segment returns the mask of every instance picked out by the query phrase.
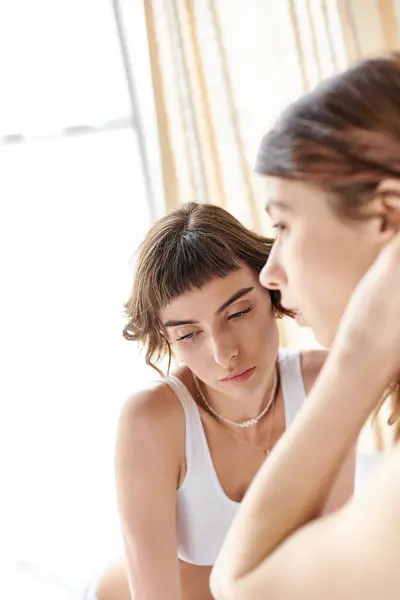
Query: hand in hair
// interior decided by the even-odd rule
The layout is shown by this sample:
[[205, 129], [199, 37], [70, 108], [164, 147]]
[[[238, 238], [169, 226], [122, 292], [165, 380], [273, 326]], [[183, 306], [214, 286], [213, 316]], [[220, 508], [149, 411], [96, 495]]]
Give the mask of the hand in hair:
[[375, 262], [360, 281], [353, 293], [337, 334], [334, 347], [340, 346], [344, 349], [348, 349], [354, 359], [356, 352], [366, 369], [369, 364], [381, 379], [381, 384], [386, 385], [391, 381], [399, 379], [400, 371], [400, 233], [397, 233], [381, 252]]

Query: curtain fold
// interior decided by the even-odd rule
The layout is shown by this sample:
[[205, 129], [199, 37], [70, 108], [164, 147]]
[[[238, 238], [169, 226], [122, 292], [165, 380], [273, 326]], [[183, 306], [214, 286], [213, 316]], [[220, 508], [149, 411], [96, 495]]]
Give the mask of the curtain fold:
[[144, 0], [162, 163], [166, 208], [177, 206], [190, 200], [215, 203], [228, 209], [250, 227], [265, 232], [268, 224], [263, 213], [261, 193], [255, 184], [252, 170], [259, 140], [285, 106], [324, 78], [336, 73], [362, 57], [399, 48], [399, 2], [394, 0], [240, 0]]
[[399, 49], [399, 11], [400, 3], [396, 0], [342, 0], [338, 0], [341, 24], [343, 30], [348, 64], [361, 58]]

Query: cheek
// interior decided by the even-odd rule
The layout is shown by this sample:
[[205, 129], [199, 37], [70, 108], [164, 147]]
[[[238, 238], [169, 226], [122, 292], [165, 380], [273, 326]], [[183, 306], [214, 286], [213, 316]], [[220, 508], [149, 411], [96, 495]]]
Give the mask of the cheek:
[[183, 343], [174, 341], [170, 343], [172, 355], [176, 362], [181, 363], [179, 362], [183, 362], [186, 364], [191, 361], [191, 357], [193, 353], [190, 348], [189, 344], [182, 342]]
[[326, 241], [300, 230], [292, 233], [281, 247], [281, 262], [286, 278], [286, 284], [282, 290], [283, 303], [290, 307], [295, 308], [303, 312], [310, 310], [309, 303], [318, 304], [320, 295], [324, 293], [326, 275], [330, 270], [327, 264], [326, 247]]
[[279, 347], [279, 337], [278, 324], [275, 317], [272, 304], [268, 295], [268, 300], [265, 302], [264, 309], [260, 311], [253, 323], [252, 327], [247, 331], [241, 350], [250, 362], [252, 361], [256, 364], [272, 364], [275, 362]]
[[179, 362], [182, 362], [200, 378], [204, 381], [204, 375], [206, 375], [212, 361], [212, 357], [207, 344], [204, 340], [200, 342], [189, 342], [191, 343], [174, 344], [174, 355]]
[[257, 311], [252, 320], [251, 324], [245, 327], [243, 332], [242, 341], [245, 346], [243, 349], [249, 352], [259, 347], [265, 348], [270, 342], [273, 343], [275, 338], [275, 334], [278, 335], [278, 328], [272, 303], [268, 292], [266, 292], [264, 300], [260, 301]]
[[291, 238], [287, 246], [287, 257], [288, 271], [291, 271], [296, 277], [302, 279], [306, 285], [307, 280], [319, 276], [323, 273], [326, 280], [328, 273], [327, 269], [330, 268], [333, 253], [337, 244], [327, 235], [325, 235], [322, 228], [307, 228], [305, 227], [298, 230]]
[[353, 270], [353, 258], [354, 252], [350, 252], [345, 240], [332, 236], [325, 230], [325, 236], [319, 231], [309, 231], [296, 239], [289, 249], [290, 253], [287, 258], [290, 302], [291, 300], [303, 314], [307, 324], [311, 326], [319, 341], [324, 345], [329, 345], [347, 302], [351, 286], [348, 280], [349, 273]]
[[282, 244], [280, 250], [280, 263], [285, 273], [287, 284], [287, 290], [291, 296], [296, 296], [302, 292], [302, 288], [307, 285], [305, 281], [310, 274], [310, 270], [305, 267], [310, 267], [310, 256], [313, 254], [309, 248], [309, 242], [305, 236], [298, 233], [291, 233]]

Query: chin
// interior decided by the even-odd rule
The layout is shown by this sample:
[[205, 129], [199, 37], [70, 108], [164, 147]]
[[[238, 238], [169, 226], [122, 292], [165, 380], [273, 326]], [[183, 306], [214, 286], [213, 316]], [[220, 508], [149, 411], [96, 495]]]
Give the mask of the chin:
[[321, 321], [317, 324], [314, 319], [314, 326], [311, 318], [307, 323], [311, 329], [317, 342], [324, 348], [329, 349], [332, 347], [336, 333], [337, 329], [336, 327], [329, 327], [326, 325], [326, 321], [321, 323]]
[[324, 327], [322, 331], [318, 331], [315, 329], [313, 329], [314, 335], [316, 339], [317, 342], [324, 348], [329, 349], [332, 347], [334, 340], [336, 331], [332, 332], [333, 331], [329, 331], [325, 328]]

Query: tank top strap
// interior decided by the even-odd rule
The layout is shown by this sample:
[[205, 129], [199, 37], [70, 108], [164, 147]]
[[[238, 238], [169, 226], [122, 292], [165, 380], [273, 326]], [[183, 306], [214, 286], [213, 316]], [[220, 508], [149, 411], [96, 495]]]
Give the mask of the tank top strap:
[[281, 387], [283, 396], [285, 412], [286, 428], [289, 427], [303, 403], [306, 397], [306, 392], [304, 386], [301, 368], [301, 355], [299, 349], [284, 348], [279, 349], [279, 366], [281, 381]]
[[202, 451], [205, 443], [205, 435], [198, 407], [193, 397], [186, 386], [182, 382], [179, 378], [174, 375], [168, 375], [161, 380], [172, 389], [178, 398], [184, 411], [186, 431], [185, 434], [185, 448], [187, 472], [193, 465], [193, 461], [198, 460], [201, 456]]

